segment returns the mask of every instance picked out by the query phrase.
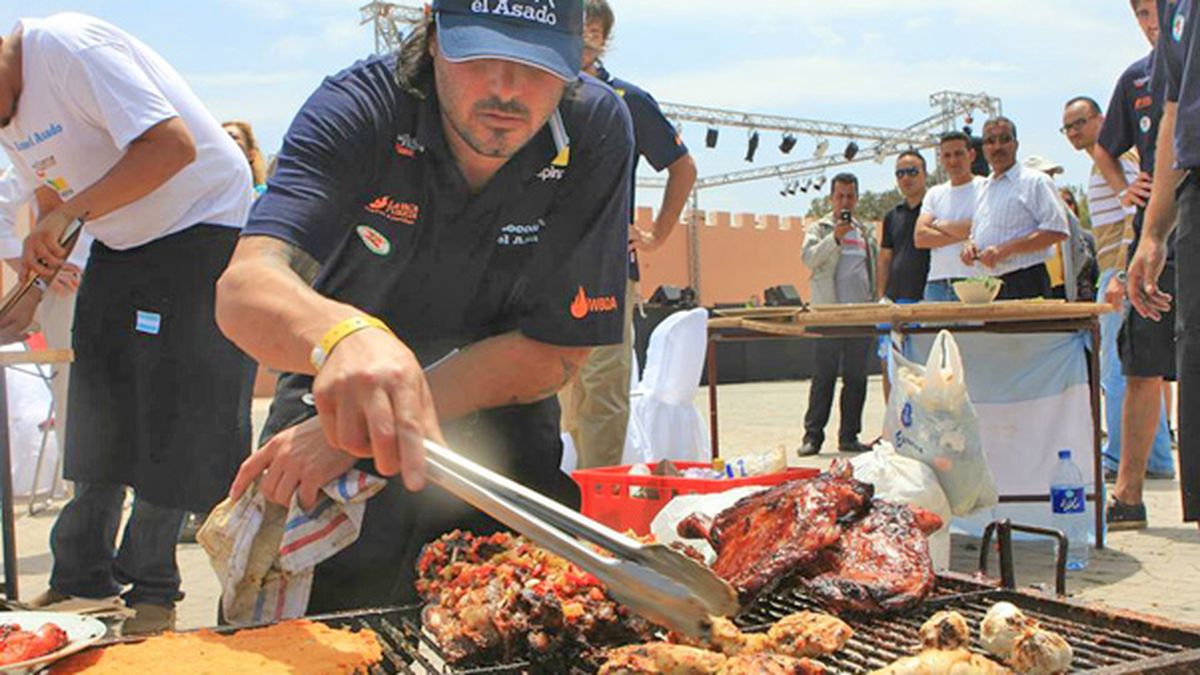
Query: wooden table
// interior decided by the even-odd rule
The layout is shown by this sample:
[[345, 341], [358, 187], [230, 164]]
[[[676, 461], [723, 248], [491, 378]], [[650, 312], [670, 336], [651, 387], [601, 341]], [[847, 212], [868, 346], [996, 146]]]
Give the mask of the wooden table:
[[[4, 592], [7, 599], [14, 601], [19, 600], [18, 570], [10, 442], [9, 434], [6, 377], [0, 389], [0, 431], [0, 503], [0, 533], [2, 537], [4, 576]], [[70, 363], [75, 358], [71, 349], [51, 349], [53, 350], [0, 352], [0, 368], [25, 365], [48, 365]]]
[[[717, 381], [717, 344], [725, 341], [804, 338], [879, 336], [895, 331], [904, 334], [935, 333], [946, 328], [954, 332], [1023, 333], [1055, 333], [1087, 331], [1091, 333], [1093, 347], [1089, 352], [1089, 380], [1093, 421], [1094, 493], [1088, 499], [1095, 502], [1095, 532], [1097, 548], [1104, 548], [1104, 489], [1101, 450], [1100, 372], [1098, 351], [1100, 344], [1099, 317], [1115, 310], [1109, 305], [1090, 303], [1071, 303], [1055, 300], [1016, 300], [974, 305], [961, 303], [861, 304], [716, 310], [708, 323], [707, 373], [712, 458], [719, 456], [719, 435]], [[1046, 494], [1000, 495], [1000, 503], [1048, 502]]]

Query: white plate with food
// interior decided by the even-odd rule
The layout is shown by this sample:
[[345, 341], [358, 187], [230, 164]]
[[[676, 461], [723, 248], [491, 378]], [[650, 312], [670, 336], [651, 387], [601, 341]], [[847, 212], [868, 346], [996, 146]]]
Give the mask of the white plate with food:
[[107, 631], [106, 625], [94, 618], [64, 613], [28, 611], [0, 612], [0, 673], [33, 673], [40, 667], [86, 648], [103, 638]]

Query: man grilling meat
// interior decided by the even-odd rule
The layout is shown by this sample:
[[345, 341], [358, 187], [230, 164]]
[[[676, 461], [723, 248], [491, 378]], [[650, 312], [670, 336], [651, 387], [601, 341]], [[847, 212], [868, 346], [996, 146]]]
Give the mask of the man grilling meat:
[[437, 0], [395, 55], [367, 59], [326, 80], [301, 109], [285, 139], [276, 174], [257, 205], [218, 291], [218, 321], [232, 340], [267, 365], [284, 371], [267, 424], [264, 447], [244, 464], [231, 492], [239, 496], [257, 476], [268, 499], [286, 505], [297, 492], [304, 507], [313, 505], [320, 487], [363, 460], [363, 467], [398, 480], [369, 502], [358, 542], [316, 569], [309, 609], [312, 613], [416, 601], [413, 570], [421, 546], [455, 527], [486, 533], [497, 525], [438, 489], [424, 489], [422, 437], [446, 442], [456, 450], [543, 493], [569, 500], [575, 490], [560, 470], [559, 408], [554, 394], [572, 377], [593, 346], [621, 342], [633, 140], [628, 111], [613, 91], [581, 73], [582, 0], [499, 3], [478, 0]]

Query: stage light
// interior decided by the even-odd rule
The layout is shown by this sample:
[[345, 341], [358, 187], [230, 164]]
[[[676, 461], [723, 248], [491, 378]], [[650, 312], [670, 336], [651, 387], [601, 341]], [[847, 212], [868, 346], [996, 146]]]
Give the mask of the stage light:
[[821, 190], [825, 184], [827, 180], [826, 176], [822, 175], [814, 182], [813, 187], [817, 190]]
[[719, 129], [715, 127], [711, 127], [707, 129], [705, 144], [707, 148], [715, 148], [717, 144], [719, 135]]
[[753, 162], [758, 148], [760, 138], [759, 137], [759, 133], [755, 130], [750, 134], [747, 151], [745, 158], [745, 162]]
[[817, 144], [814, 150], [813, 157], [819, 159], [824, 157], [828, 150], [829, 142], [827, 139], [822, 138]]
[[797, 142], [796, 137], [789, 133], [784, 135], [779, 148], [782, 154], [789, 154], [795, 146]]
[[846, 161], [852, 161], [857, 155], [859, 151], [859, 147], [857, 143], [851, 140], [844, 151], [843, 156]]

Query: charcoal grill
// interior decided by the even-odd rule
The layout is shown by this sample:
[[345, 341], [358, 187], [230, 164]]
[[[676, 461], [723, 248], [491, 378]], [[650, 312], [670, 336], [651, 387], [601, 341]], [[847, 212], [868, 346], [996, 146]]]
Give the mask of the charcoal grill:
[[[1200, 630], [1157, 619], [1025, 592], [997, 588], [962, 575], [939, 575], [938, 592], [915, 611], [901, 616], [881, 617], [842, 617], [854, 628], [854, 636], [842, 651], [820, 660], [834, 673], [856, 675], [878, 669], [917, 651], [919, 626], [936, 611], [953, 608], [967, 618], [976, 637], [984, 614], [996, 602], [1009, 600], [1045, 627], [1063, 636], [1073, 647], [1075, 672], [1109, 675], [1141, 673], [1200, 674]], [[522, 675], [530, 665], [520, 662], [459, 669], [446, 665], [435, 642], [421, 630], [419, 607], [347, 613], [314, 618], [335, 627], [374, 630], [384, 643], [385, 659], [371, 675]], [[746, 631], [762, 630], [776, 620], [795, 611], [818, 610], [820, 606], [796, 588], [764, 597], [734, 621]]]

